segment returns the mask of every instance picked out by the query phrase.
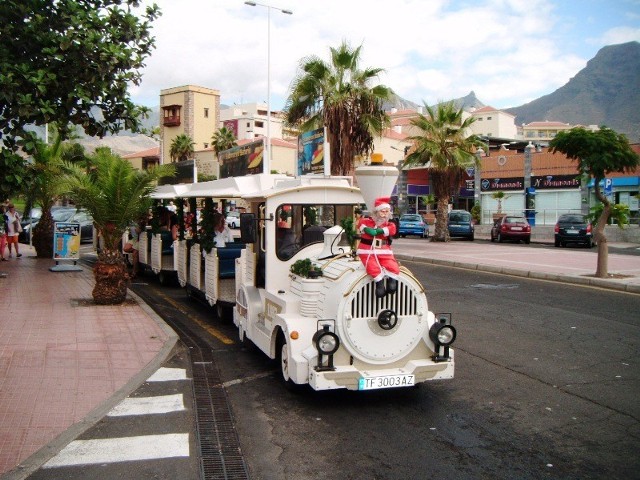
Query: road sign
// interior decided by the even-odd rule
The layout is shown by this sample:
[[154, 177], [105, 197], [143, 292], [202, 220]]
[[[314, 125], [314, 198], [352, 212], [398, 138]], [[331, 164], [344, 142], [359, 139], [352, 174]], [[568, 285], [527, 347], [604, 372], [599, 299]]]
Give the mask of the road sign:
[[612, 179], [610, 178], [605, 178], [604, 181], [604, 195], [606, 196], [610, 196], [612, 193]]

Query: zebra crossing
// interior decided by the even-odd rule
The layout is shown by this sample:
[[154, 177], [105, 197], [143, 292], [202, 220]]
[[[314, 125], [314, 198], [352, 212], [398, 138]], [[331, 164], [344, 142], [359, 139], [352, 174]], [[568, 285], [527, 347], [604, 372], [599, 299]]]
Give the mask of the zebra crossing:
[[[33, 478], [197, 478], [197, 463], [193, 431], [191, 381], [184, 368], [161, 367], [138, 389], [110, 410], [101, 422], [67, 445], [56, 455], [46, 462]], [[117, 474], [109, 471], [111, 467], [117, 469]], [[185, 396], [189, 404], [185, 406]]]

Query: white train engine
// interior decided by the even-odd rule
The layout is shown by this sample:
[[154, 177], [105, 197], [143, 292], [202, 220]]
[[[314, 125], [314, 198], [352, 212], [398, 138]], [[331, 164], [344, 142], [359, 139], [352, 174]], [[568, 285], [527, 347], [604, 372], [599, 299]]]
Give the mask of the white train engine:
[[453, 378], [454, 372], [454, 352], [450, 347], [457, 336], [449, 314], [436, 315], [429, 311], [424, 288], [408, 269], [401, 267], [396, 292], [379, 298], [375, 293], [375, 284], [354, 251], [341, 224], [345, 218], [352, 219], [357, 208], [374, 194], [390, 193], [395, 181], [394, 168], [372, 167], [359, 172], [358, 181], [362, 192], [345, 178], [309, 176], [283, 180], [267, 190], [243, 197], [251, 206], [250, 213], [241, 215], [241, 235], [246, 247], [236, 262], [236, 301], [234, 319], [241, 339], [249, 339], [271, 358], [280, 358], [282, 376], [287, 383], [299, 385], [306, 384], [317, 390], [342, 388], [360, 390], [412, 386], [424, 381]]

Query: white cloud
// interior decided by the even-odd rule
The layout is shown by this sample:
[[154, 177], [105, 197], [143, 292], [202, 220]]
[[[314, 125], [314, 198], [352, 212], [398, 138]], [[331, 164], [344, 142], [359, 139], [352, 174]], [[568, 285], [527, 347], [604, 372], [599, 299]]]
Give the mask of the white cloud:
[[[589, 24], [590, 37], [597, 39], [586, 55], [577, 48], [584, 48], [584, 41], [578, 28], [584, 27], [574, 19], [588, 17], [591, 2], [566, 2], [559, 0], [479, 0], [472, 2], [405, 0], [323, 0], [279, 0], [271, 5], [294, 10], [292, 16], [271, 8], [271, 35], [267, 35], [267, 8], [246, 6], [241, 0], [156, 0], [164, 15], [153, 25], [158, 47], [147, 61], [142, 87], [131, 90], [135, 101], [157, 106], [160, 89], [193, 84], [220, 90], [223, 103], [264, 101], [267, 96], [267, 38], [270, 38], [271, 98], [274, 109], [282, 107], [300, 59], [313, 54], [328, 61], [330, 47], [337, 47], [343, 39], [354, 47], [362, 44], [362, 66], [380, 67], [387, 71], [380, 80], [406, 99], [419, 103], [459, 97], [473, 89], [480, 100], [497, 108], [516, 106], [554, 91], [575, 75], [602, 46], [640, 39], [640, 30], [632, 18], [619, 15], [619, 26], [600, 25], [601, 11], [593, 12], [594, 23]], [[575, 4], [579, 13], [567, 6]]]

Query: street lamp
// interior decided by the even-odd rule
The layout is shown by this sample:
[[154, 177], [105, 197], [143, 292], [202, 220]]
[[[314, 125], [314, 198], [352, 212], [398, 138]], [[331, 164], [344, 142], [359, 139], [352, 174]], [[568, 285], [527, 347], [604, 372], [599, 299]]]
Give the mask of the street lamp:
[[244, 4], [251, 6], [261, 6], [267, 8], [268, 14], [268, 26], [267, 59], [267, 135], [266, 150], [263, 161], [264, 165], [263, 169], [265, 173], [270, 173], [271, 147], [271, 118], [270, 95], [270, 17], [270, 13], [272, 9], [278, 10], [284, 14], [290, 15], [294, 14], [291, 10], [274, 7], [270, 5], [260, 3], [251, 1], [245, 1]]

